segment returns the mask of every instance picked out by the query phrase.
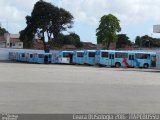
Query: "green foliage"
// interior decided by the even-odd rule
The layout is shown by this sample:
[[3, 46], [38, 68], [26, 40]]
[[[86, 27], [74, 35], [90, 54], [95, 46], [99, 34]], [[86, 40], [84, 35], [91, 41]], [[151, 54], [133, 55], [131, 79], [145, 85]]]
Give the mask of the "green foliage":
[[120, 22], [114, 15], [110, 14], [106, 15], [105, 15], [101, 17], [100, 24], [96, 31], [97, 41], [98, 44], [102, 44], [106, 46], [107, 48], [108, 49], [111, 42], [115, 42], [117, 41], [117, 37], [116, 33], [121, 31]]
[[21, 36], [22, 39], [26, 38], [25, 36], [27, 36], [27, 38], [26, 42], [31, 42], [34, 37], [34, 35], [38, 35], [42, 40], [46, 48], [46, 46], [44, 38], [44, 34], [47, 33], [47, 36], [49, 41], [52, 40], [58, 41], [58, 37], [59, 35], [62, 31], [66, 31], [67, 29], [72, 27], [73, 21], [73, 16], [67, 11], [62, 8], [59, 8], [55, 6], [50, 3], [46, 2], [42, 0], [40, 0], [35, 4], [31, 14], [31, 16], [26, 16], [26, 22], [27, 26], [24, 30], [19, 33], [23, 34]]
[[132, 43], [131, 42], [129, 39], [129, 37], [125, 34], [118, 34], [117, 44], [116, 42], [116, 44], [117, 48], [121, 48], [127, 45], [130, 46], [131, 46]]
[[135, 44], [139, 46], [140, 46], [141, 38], [140, 36], [137, 36], [135, 40]]
[[[69, 45], [67, 44], [72, 45], [73, 45], [77, 47], [77, 48], [81, 48], [83, 46], [80, 40], [80, 38], [77, 34], [73, 33], [71, 33], [68, 35], [59, 34], [58, 38], [60, 39], [55, 43], [56, 45], [56, 47], [62, 46], [61, 47], [64, 45]], [[54, 47], [53, 43], [52, 44]]]
[[135, 44], [139, 46], [140, 47], [160, 47], [160, 39], [157, 38], [153, 38], [147, 35], [145, 35], [141, 37], [139, 36], [137, 36], [135, 40]]
[[[24, 41], [23, 42], [23, 47], [26, 48], [31, 48], [33, 44], [34, 33], [33, 32], [33, 27], [32, 29], [28, 26], [23, 30], [22, 30], [18, 33], [20, 33], [20, 40]], [[26, 18], [27, 18], [27, 17], [26, 16]]]
[[5, 28], [1, 28], [0, 26], [0, 36], [3, 36], [5, 34], [3, 33], [8, 33], [8, 32]]

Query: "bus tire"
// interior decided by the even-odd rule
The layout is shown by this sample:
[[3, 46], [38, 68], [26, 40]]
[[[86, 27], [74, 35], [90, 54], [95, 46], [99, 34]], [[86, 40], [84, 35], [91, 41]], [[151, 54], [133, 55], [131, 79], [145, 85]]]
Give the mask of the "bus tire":
[[116, 68], [119, 68], [121, 65], [118, 61], [115, 65]]
[[145, 63], [143, 67], [146, 69], [148, 69], [149, 66], [148, 63]]

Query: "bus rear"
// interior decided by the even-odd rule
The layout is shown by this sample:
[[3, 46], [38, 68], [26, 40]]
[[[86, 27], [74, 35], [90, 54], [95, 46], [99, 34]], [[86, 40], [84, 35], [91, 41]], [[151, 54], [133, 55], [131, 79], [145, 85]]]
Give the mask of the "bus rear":
[[61, 51], [59, 55], [59, 63], [64, 64], [72, 64], [73, 62], [73, 51]]
[[95, 64], [99, 65], [100, 66], [107, 66], [107, 62], [109, 57], [109, 53], [108, 50], [97, 50], [95, 56]]
[[152, 52], [135, 52], [135, 61], [134, 59], [135, 63], [135, 67], [148, 68], [152, 67], [156, 67], [156, 53]]
[[88, 50], [84, 51], [84, 64], [90, 65], [94, 65], [95, 63], [95, 56], [96, 50]]
[[73, 63], [76, 64], [80, 64], [80, 65], [84, 64], [84, 51], [74, 51], [73, 58]]

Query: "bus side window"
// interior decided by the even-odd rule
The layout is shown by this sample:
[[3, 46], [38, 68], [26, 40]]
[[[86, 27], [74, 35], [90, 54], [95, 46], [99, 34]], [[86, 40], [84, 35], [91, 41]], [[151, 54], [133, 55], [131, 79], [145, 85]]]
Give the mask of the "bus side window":
[[38, 55], [39, 58], [43, 58], [44, 56], [41, 54]]
[[30, 58], [33, 58], [33, 54], [30, 54]]
[[101, 54], [101, 58], [102, 57], [108, 58], [108, 52], [102, 52]]
[[25, 57], [25, 53], [22, 53], [22, 57]]
[[95, 57], [95, 52], [89, 52], [88, 57]]

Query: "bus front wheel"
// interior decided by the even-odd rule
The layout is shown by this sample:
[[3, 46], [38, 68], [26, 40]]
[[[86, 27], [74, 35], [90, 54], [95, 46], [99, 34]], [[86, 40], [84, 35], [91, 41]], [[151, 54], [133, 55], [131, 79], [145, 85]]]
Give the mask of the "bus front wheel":
[[148, 69], [149, 66], [146, 62], [143, 67], [146, 69]]

